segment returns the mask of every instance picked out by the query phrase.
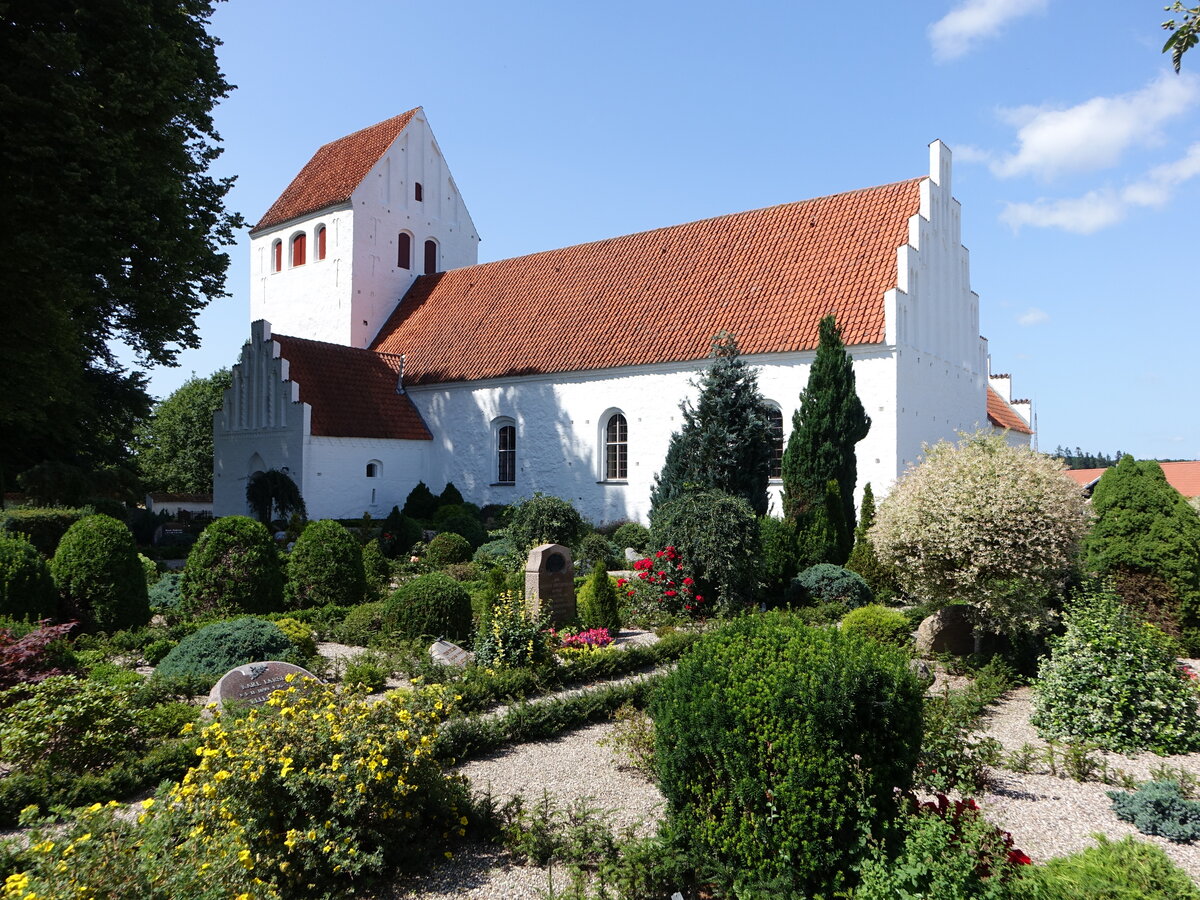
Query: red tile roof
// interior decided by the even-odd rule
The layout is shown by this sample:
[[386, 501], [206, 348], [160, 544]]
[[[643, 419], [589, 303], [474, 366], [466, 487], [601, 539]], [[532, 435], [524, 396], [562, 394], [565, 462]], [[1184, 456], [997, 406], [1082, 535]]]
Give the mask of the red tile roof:
[[[1167, 482], [1184, 496], [1189, 498], [1200, 496], [1200, 461], [1159, 462]], [[1082, 486], [1087, 486], [1102, 476], [1106, 468], [1068, 470], [1067, 474]]]
[[289, 379], [299, 385], [300, 400], [312, 406], [311, 435], [318, 436], [432, 440], [431, 434], [408, 396], [396, 393], [401, 359], [393, 355], [283, 335], [271, 335], [280, 344], [281, 357], [289, 361]]
[[990, 385], [987, 390], [987, 418], [995, 427], [1005, 428], [1021, 434], [1033, 434], [1032, 430], [1024, 420]]
[[251, 230], [251, 234], [267, 228], [349, 200], [352, 192], [400, 134], [421, 107], [417, 107], [402, 114], [324, 145], [318, 150], [255, 226]]
[[419, 277], [378, 335], [371, 349], [406, 354], [405, 383], [409, 385], [704, 359], [709, 353], [711, 337], [723, 328], [734, 333], [744, 354], [808, 350], [817, 347], [819, 319], [834, 312], [847, 345], [884, 341], [884, 293], [897, 284], [896, 250], [908, 239], [908, 219], [919, 211], [919, 178], [898, 183], [732, 215]]

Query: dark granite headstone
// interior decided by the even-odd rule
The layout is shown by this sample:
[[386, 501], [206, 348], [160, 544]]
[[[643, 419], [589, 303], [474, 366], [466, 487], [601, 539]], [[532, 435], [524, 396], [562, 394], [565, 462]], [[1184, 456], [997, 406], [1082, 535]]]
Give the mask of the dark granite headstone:
[[317, 678], [313, 674], [298, 666], [280, 661], [265, 661], [252, 663], [238, 667], [228, 672], [219, 680], [210, 693], [208, 702], [220, 705], [228, 700], [256, 706], [263, 704], [274, 691], [288, 689], [287, 675], [293, 674], [300, 678]]
[[576, 604], [574, 584], [574, 571], [570, 548], [557, 544], [544, 544], [533, 548], [529, 553], [525, 574], [525, 598], [533, 615], [549, 614], [551, 623], [557, 626], [573, 622], [576, 617]]

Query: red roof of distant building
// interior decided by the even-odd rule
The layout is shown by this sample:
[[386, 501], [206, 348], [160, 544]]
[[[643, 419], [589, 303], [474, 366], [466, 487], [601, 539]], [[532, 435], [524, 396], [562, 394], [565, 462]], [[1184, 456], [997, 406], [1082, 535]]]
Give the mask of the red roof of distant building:
[[1025, 434], [1033, 434], [1032, 430], [1024, 420], [990, 385], [987, 389], [987, 416], [989, 421], [997, 427], [1009, 429], [1014, 432]]
[[884, 339], [884, 294], [897, 284], [897, 249], [908, 241], [908, 219], [919, 211], [919, 179], [705, 220], [419, 277], [374, 340], [372, 350], [406, 354], [405, 384], [413, 385], [705, 359], [713, 336], [723, 328], [735, 334], [742, 354], [805, 351], [817, 347], [819, 319], [835, 313], [846, 345], [881, 343]]
[[318, 436], [431, 440], [432, 436], [410, 398], [397, 392], [401, 360], [394, 355], [282, 335], [271, 335], [280, 344], [281, 356], [289, 362], [289, 379], [299, 385], [300, 401], [311, 405], [311, 435]]
[[[1167, 482], [1184, 496], [1189, 498], [1200, 496], [1200, 461], [1159, 462]], [[1067, 474], [1081, 485], [1085, 487], [1100, 478], [1106, 470], [1105, 468], [1068, 470]]]
[[402, 114], [321, 146], [258, 223], [251, 229], [251, 233], [348, 201], [354, 190], [421, 108], [417, 107]]

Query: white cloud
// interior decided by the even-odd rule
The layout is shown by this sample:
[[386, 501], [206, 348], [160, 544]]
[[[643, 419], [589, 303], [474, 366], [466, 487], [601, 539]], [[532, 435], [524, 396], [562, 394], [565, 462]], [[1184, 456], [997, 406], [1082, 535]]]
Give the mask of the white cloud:
[[1041, 324], [1049, 320], [1049, 316], [1045, 311], [1038, 308], [1031, 307], [1018, 317], [1017, 321], [1019, 325], [1026, 327]]
[[965, 55], [976, 41], [993, 37], [1008, 21], [1045, 9], [1047, 0], [965, 0], [941, 19], [929, 26], [928, 33], [933, 49], [935, 59], [941, 62], [952, 60]]
[[1018, 128], [1019, 149], [1014, 153], [996, 160], [991, 165], [993, 173], [1001, 177], [1031, 174], [1046, 179], [1067, 173], [1097, 170], [1115, 165], [1126, 150], [1133, 145], [1153, 143], [1159, 139], [1158, 129], [1164, 122], [1185, 112], [1200, 96], [1200, 82], [1194, 74], [1186, 77], [1166, 73], [1140, 90], [1112, 97], [1096, 97], [1070, 108], [1024, 107], [1002, 111], [1002, 117]]
[[1144, 177], [1120, 190], [1109, 188], [1091, 191], [1080, 197], [1055, 200], [1040, 199], [1032, 203], [1009, 203], [1001, 214], [1001, 220], [1017, 230], [1024, 226], [1037, 227], [1056, 227], [1079, 234], [1089, 234], [1121, 221], [1132, 207], [1162, 207], [1170, 200], [1173, 190], [1185, 182], [1200, 175], [1200, 143], [1194, 143], [1181, 159], [1152, 168]]
[[980, 162], [989, 163], [993, 161], [995, 157], [991, 151], [973, 145], [965, 144], [960, 145], [955, 145], [953, 149], [954, 159], [955, 163], [976, 163]]

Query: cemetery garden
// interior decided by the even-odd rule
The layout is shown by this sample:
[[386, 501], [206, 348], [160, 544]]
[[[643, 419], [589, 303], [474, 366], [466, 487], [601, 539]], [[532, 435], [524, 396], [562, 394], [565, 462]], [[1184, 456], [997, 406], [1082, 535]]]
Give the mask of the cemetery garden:
[[[1056, 460], [987, 432], [931, 447], [877, 505], [870, 487], [852, 503], [856, 397], [823, 387], [819, 360], [782, 463], [783, 515], [767, 508], [766, 421], [735, 348], [717, 351], [657, 481], [649, 526], [625, 521], [594, 527], [565, 499], [536, 494], [511, 508], [478, 508], [449, 483], [438, 496], [422, 484], [383, 520], [305, 521], [303, 500], [278, 472], [246, 492], [260, 516], [195, 522], [164, 559], [133, 510], [6, 509], [0, 541], [0, 871], [6, 898], [574, 897], [579, 898], [1200, 898], [1200, 734], [1196, 658], [1200, 653], [1200, 514], [1165, 481], [1157, 464], [1124, 457], [1086, 499]], [[819, 408], [850, 443], [847, 455], [816, 435]]]

